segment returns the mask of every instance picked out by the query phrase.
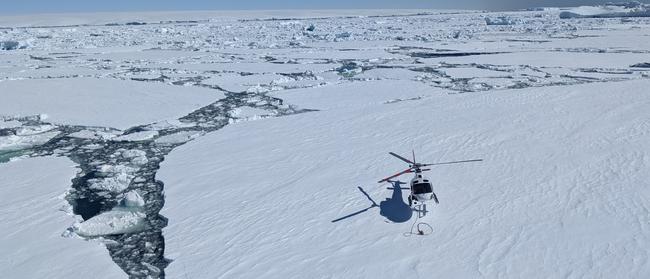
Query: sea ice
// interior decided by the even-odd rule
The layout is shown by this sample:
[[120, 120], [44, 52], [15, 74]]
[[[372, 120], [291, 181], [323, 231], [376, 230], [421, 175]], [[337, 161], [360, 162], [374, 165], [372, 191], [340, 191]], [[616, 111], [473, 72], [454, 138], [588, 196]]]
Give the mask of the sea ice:
[[87, 241], [77, 238], [64, 238], [61, 233], [77, 219], [68, 212], [69, 205], [64, 198], [65, 193], [69, 188], [70, 179], [75, 173], [74, 163], [65, 158], [48, 158], [24, 159], [2, 164], [0, 164], [0, 190], [2, 197], [0, 204], [0, 230], [4, 233], [0, 234], [0, 273], [2, 277], [19, 278], [126, 278], [126, 274], [113, 262], [103, 244], [93, 241]]
[[614, 3], [609, 3], [605, 5], [597, 6], [583, 6], [571, 9], [570, 10], [561, 12], [559, 16], [564, 19], [573, 18], [600, 18], [623, 17], [650, 17], [650, 6], [637, 1], [630, 1], [632, 2]]
[[96, 237], [110, 235], [132, 233], [144, 230], [146, 227], [146, 222], [145, 220], [146, 214], [141, 211], [130, 208], [117, 207], [110, 211], [104, 212], [85, 221], [75, 225], [73, 228], [74, 232], [83, 237]]

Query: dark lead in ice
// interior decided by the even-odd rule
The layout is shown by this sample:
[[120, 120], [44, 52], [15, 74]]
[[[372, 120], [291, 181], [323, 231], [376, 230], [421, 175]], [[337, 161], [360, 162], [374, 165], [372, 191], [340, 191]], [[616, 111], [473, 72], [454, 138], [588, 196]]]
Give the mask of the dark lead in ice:
[[[196, 110], [178, 119], [183, 125], [160, 128], [156, 128], [152, 125], [135, 126], [125, 130], [122, 135], [155, 130], [159, 135], [150, 139], [135, 141], [121, 141], [97, 138], [82, 138], [70, 136], [74, 133], [86, 130], [112, 132], [120, 132], [112, 128], [92, 127], [69, 125], [57, 125], [55, 129], [61, 133], [44, 144], [25, 150], [0, 153], [0, 160], [24, 153], [32, 157], [43, 156], [66, 156], [79, 165], [80, 171], [72, 181], [72, 189], [66, 198], [71, 205], [74, 213], [87, 220], [103, 212], [109, 211], [117, 205], [125, 192], [136, 190], [142, 195], [146, 216], [147, 230], [135, 233], [104, 236], [108, 250], [115, 263], [119, 266], [132, 278], [165, 278], [164, 268], [171, 262], [164, 257], [165, 242], [162, 230], [167, 224], [167, 219], [159, 213], [164, 205], [163, 182], [154, 178], [165, 156], [175, 148], [190, 140], [173, 143], [155, 142], [158, 137], [184, 132], [202, 133], [215, 131], [222, 128], [237, 118], [232, 113], [235, 108], [250, 107], [266, 110], [269, 116], [281, 116], [311, 111], [304, 109], [297, 109], [291, 106], [284, 105], [281, 99], [269, 96], [264, 93], [232, 92], [224, 90], [216, 86], [201, 85], [202, 77], [177, 82], [176, 84], [201, 86], [223, 91], [226, 97]], [[91, 186], [93, 180], [101, 179], [111, 175], [98, 170], [98, 166], [106, 165], [115, 166], [130, 165], [132, 158], [114, 155], [126, 150], [140, 150], [146, 153], [147, 162], [137, 167], [125, 191], [112, 191]], [[14, 119], [26, 126], [50, 125], [36, 115], [35, 117]], [[2, 129], [1, 134], [14, 134], [14, 129]]]

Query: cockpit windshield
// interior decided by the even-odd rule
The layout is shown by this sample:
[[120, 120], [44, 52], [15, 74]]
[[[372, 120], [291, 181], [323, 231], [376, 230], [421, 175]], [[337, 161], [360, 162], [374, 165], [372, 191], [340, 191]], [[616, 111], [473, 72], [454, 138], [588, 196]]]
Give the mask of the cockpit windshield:
[[432, 188], [430, 183], [417, 183], [413, 185], [413, 194], [423, 194], [430, 193], [432, 192]]

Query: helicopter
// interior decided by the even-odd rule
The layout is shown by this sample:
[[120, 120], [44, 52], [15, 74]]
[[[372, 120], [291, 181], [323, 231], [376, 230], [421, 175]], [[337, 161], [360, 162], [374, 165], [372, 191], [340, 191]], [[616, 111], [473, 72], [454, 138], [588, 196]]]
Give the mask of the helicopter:
[[412, 161], [390, 151], [389, 154], [409, 164], [409, 168], [388, 177], [382, 179], [377, 183], [390, 182], [392, 178], [394, 178], [407, 173], [415, 173], [414, 177], [410, 180], [410, 193], [408, 197], [409, 206], [419, 203], [417, 202], [424, 204], [426, 201], [433, 200], [438, 204], [439, 202], [437, 197], [433, 190], [431, 182], [427, 178], [422, 175], [422, 172], [432, 170], [429, 168], [422, 168], [425, 167], [439, 165], [473, 162], [483, 161], [480, 159], [457, 161], [434, 163], [416, 163], [414, 151], [412, 151]]

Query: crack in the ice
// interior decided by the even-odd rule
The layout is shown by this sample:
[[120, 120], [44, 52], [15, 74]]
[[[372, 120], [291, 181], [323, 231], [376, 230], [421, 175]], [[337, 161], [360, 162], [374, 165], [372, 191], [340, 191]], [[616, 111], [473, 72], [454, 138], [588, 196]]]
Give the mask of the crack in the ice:
[[[205, 86], [226, 92], [226, 97], [196, 110], [178, 119], [182, 125], [156, 129], [155, 124], [136, 126], [125, 130], [121, 135], [130, 135], [144, 131], [158, 131], [159, 135], [145, 140], [125, 141], [113, 139], [85, 137], [77, 137], [73, 134], [85, 131], [93, 131], [97, 133], [110, 133], [117, 134], [117, 130], [110, 128], [67, 125], [56, 125], [56, 129], [61, 133], [43, 144], [24, 151], [31, 157], [48, 156], [66, 156], [79, 165], [80, 171], [72, 181], [72, 189], [66, 198], [72, 206], [74, 212], [86, 220], [113, 209], [128, 191], [136, 191], [143, 197], [147, 229], [141, 232], [102, 236], [109, 241], [106, 245], [113, 260], [132, 278], [140, 278], [151, 277], [164, 278], [164, 268], [170, 263], [164, 256], [164, 238], [161, 230], [167, 225], [167, 219], [159, 213], [164, 205], [163, 189], [165, 184], [154, 177], [165, 156], [175, 148], [191, 140], [190, 138], [176, 142], [156, 142], [160, 137], [186, 132], [194, 132], [201, 134], [218, 130], [227, 125], [236, 118], [231, 112], [238, 107], [253, 107], [268, 111], [270, 116], [280, 116], [311, 111], [283, 104], [282, 100], [262, 93], [234, 92], [227, 91], [215, 86]], [[35, 117], [6, 119], [20, 121], [23, 126], [54, 125]], [[146, 162], [134, 163], [132, 157], [120, 155], [128, 151], [142, 151]], [[116, 181], [116, 177], [126, 175], [120, 168], [131, 168], [126, 177], [127, 181]], [[201, 86], [200, 81], [191, 80], [192, 85]], [[13, 129], [3, 129], [2, 133], [11, 133]], [[113, 168], [118, 168], [116, 172], [107, 171]]]
[[[16, 120], [26, 127], [51, 127], [60, 133], [46, 142], [27, 149], [0, 153], [0, 162], [16, 156], [66, 156], [79, 166], [80, 171], [72, 180], [72, 188], [67, 197], [75, 213], [88, 220], [119, 205], [127, 193], [135, 192], [142, 196], [147, 227], [144, 231], [104, 236], [112, 259], [132, 278], [156, 277], [163, 278], [169, 261], [164, 258], [165, 241], [162, 232], [168, 220], [158, 212], [164, 207], [163, 182], [156, 179], [156, 172], [169, 152], [203, 134], [218, 130], [231, 123], [248, 119], [237, 115], [237, 109], [248, 107], [264, 110], [268, 113], [260, 117], [274, 117], [311, 111], [284, 104], [282, 99], [267, 95], [271, 91], [386, 79], [372, 74], [375, 69], [401, 69], [412, 74], [409, 79], [457, 93], [615, 81], [648, 78], [649, 63], [641, 61], [624, 69], [596, 68], [564, 68], [560, 75], [557, 68], [528, 65], [500, 65], [484, 63], [450, 63], [428, 59], [520, 53], [527, 50], [511, 51], [445, 49], [446, 41], [464, 44], [485, 34], [482, 42], [548, 43], [556, 39], [572, 39], [602, 36], [578, 34], [577, 30], [599, 30], [599, 26], [577, 25], [557, 20], [540, 19], [538, 29], [521, 24], [487, 27], [498, 32], [516, 32], [517, 38], [496, 39], [485, 31], [484, 17], [477, 13], [458, 12], [458, 20], [427, 13], [401, 15], [312, 17], [306, 18], [274, 18], [258, 20], [232, 20], [225, 24], [208, 20], [112, 23], [95, 25], [46, 26], [50, 28], [79, 28], [59, 36], [42, 34], [39, 26], [8, 28], [7, 39], [18, 42], [37, 37], [29, 49], [43, 52], [25, 57], [26, 65], [11, 65], [31, 69], [46, 69], [61, 65], [72, 65], [96, 72], [76, 74], [34, 72], [24, 76], [1, 76], [0, 80], [19, 79], [96, 77], [206, 88], [223, 93], [226, 97], [193, 111], [171, 123], [153, 123], [131, 127], [123, 131], [111, 128], [52, 124], [39, 117], [3, 117], [2, 120]], [[324, 49], [323, 43], [360, 40], [368, 41], [393, 40], [385, 51], [386, 56], [354, 59], [348, 57], [367, 49], [346, 45], [331, 49], [346, 53], [342, 58], [315, 57], [300, 58], [275, 52], [283, 46], [293, 52], [311, 52]], [[151, 51], [176, 50], [197, 53], [163, 62], [141, 58], [101, 58], [102, 52], [50, 51], [54, 49], [88, 49], [89, 46], [100, 48], [139, 47], [144, 55]], [[299, 64], [332, 65], [319, 71], [296, 71], [208, 70], [176, 69], [173, 64], [204, 66], [245, 62], [252, 58], [252, 62], [267, 63], [274, 66]], [[208, 84], [210, 78], [225, 74], [231, 74], [254, 79], [254, 75], [273, 74], [281, 76], [281, 81], [263, 82], [240, 92], [225, 84]], [[552, 52], [588, 53], [647, 54], [648, 50], [586, 47], [564, 47], [544, 50]], [[496, 73], [481, 77], [449, 74], [446, 69], [468, 69]], [[454, 21], [461, 23], [441, 29], [426, 28], [411, 33], [406, 26], [427, 26]], [[244, 49], [265, 49], [264, 53], [250, 55], [236, 52], [237, 47]], [[16, 136], [17, 127], [0, 129], [0, 136]], [[486, 250], [491, 243], [486, 241], [479, 254], [479, 263], [486, 260]], [[394, 99], [384, 103], [421, 100], [422, 96]], [[328, 80], [320, 76], [333, 73], [336, 80]], [[329, 26], [326, 21], [338, 20], [336, 26]], [[527, 35], [538, 35], [543, 39], [523, 37]], [[149, 132], [156, 132], [143, 138], [136, 137]], [[411, 40], [418, 46], [403, 45]], [[376, 24], [379, 19], [388, 23]], [[487, 271], [478, 269], [480, 275]], [[239, 36], [243, 32], [249, 36]]]

